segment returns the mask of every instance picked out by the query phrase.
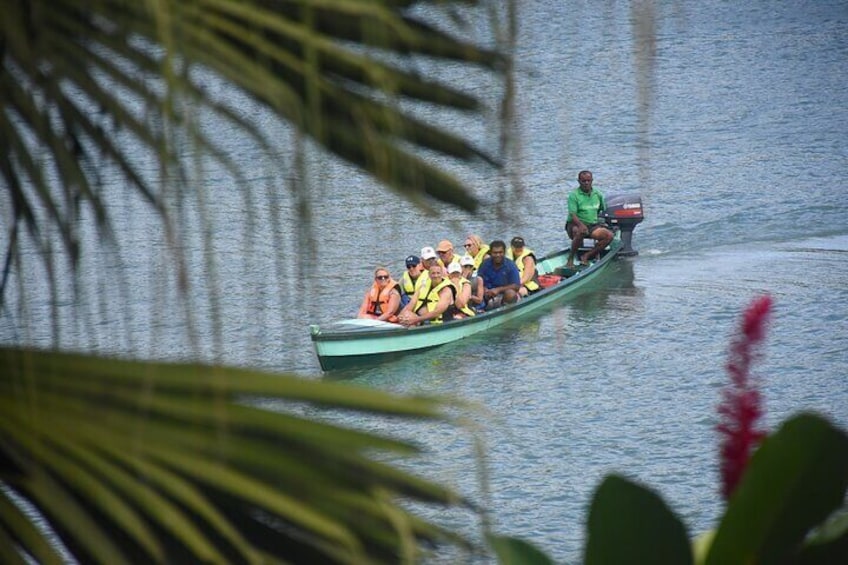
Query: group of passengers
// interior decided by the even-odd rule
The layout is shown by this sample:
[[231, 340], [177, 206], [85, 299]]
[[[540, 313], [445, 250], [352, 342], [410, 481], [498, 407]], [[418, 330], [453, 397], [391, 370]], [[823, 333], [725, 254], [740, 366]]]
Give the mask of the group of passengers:
[[525, 246], [523, 237], [513, 237], [508, 248], [503, 240], [497, 240], [485, 245], [479, 235], [471, 234], [466, 238], [463, 256], [454, 252], [453, 244], [448, 240], [441, 240], [436, 248], [426, 246], [421, 249], [420, 256], [412, 255], [405, 258], [405, 271], [397, 282], [386, 267], [378, 267], [374, 273], [374, 282], [363, 298], [358, 317], [402, 324], [407, 327], [423, 324], [436, 324], [468, 317], [512, 303], [539, 290], [534, 252]]
[[[437, 248], [422, 247], [420, 258], [412, 254], [406, 258], [406, 270], [398, 283], [384, 266], [377, 268], [373, 285], [366, 293], [357, 317], [369, 318], [412, 326], [424, 323], [439, 323], [471, 316], [517, 301], [540, 289], [534, 252], [526, 247], [523, 237], [513, 237], [508, 250], [503, 240], [495, 240], [486, 246], [477, 234], [467, 236], [464, 246], [466, 251], [460, 258], [449, 240], [440, 241]], [[589, 265], [613, 239], [613, 234], [598, 214], [607, 208], [603, 194], [593, 187], [593, 173], [583, 169], [577, 176], [579, 186], [569, 193], [566, 232], [572, 241], [566, 267], [573, 268], [576, 257], [582, 265]], [[593, 248], [578, 258], [578, 253], [587, 237], [594, 240]]]

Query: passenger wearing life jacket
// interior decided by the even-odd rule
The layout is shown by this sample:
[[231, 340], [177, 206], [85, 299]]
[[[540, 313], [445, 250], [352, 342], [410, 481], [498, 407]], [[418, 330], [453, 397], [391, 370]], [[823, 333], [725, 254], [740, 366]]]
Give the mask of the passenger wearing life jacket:
[[507, 252], [507, 258], [513, 260], [518, 268], [521, 279], [521, 286], [519, 289], [519, 293], [522, 297], [537, 291], [540, 289], [537, 278], [536, 259], [534, 252], [525, 246], [525, 241], [521, 236], [515, 236], [510, 243], [510, 248]]
[[478, 269], [484, 260], [489, 257], [489, 245], [485, 244], [480, 236], [476, 234], [471, 234], [467, 236], [464, 246], [467, 254], [471, 256], [474, 260], [474, 272]]
[[397, 314], [400, 308], [400, 295], [399, 284], [392, 279], [387, 269], [379, 266], [375, 271], [374, 282], [371, 288], [366, 292], [357, 317], [392, 322], [398, 322]]
[[407, 301], [402, 307], [399, 317], [403, 317], [409, 313], [414, 313], [416, 304], [420, 301], [419, 297], [425, 297], [430, 290], [430, 284], [429, 269], [434, 265], [438, 264], [438, 260], [436, 252], [433, 247], [426, 246], [421, 249], [421, 268], [420, 273], [414, 284], [414, 288]]
[[399, 317], [399, 322], [405, 326], [412, 326], [427, 322], [432, 323], [441, 323], [450, 319], [449, 308], [454, 302], [456, 293], [455, 288], [448, 278], [444, 277], [444, 270], [441, 265], [435, 264], [429, 268], [429, 282], [426, 294], [422, 292], [423, 288], [419, 289], [413, 298], [416, 302], [411, 302], [402, 312]]
[[462, 269], [461, 276], [470, 282], [471, 294], [468, 301], [468, 306], [476, 311], [482, 310], [485, 304], [484, 295], [485, 290], [482, 277], [476, 275], [474, 260], [470, 255], [464, 255], [459, 262]]
[[453, 263], [459, 263], [460, 257], [454, 253], [453, 244], [448, 240], [441, 240], [436, 249], [439, 258], [438, 260], [439, 264], [446, 268]]
[[416, 287], [416, 283], [420, 280], [424, 267], [418, 256], [414, 255], [409, 255], [405, 260], [406, 270], [402, 276], [400, 281], [401, 299], [401, 308], [405, 307], [409, 302], [415, 291]]
[[456, 291], [456, 297], [454, 302], [449, 309], [452, 313], [454, 319], [460, 319], [473, 316], [477, 313], [472, 307], [470, 300], [472, 291], [471, 283], [462, 274], [463, 269], [458, 263], [451, 263], [448, 269], [448, 276]]
[[438, 256], [434, 248], [429, 246], [426, 246], [421, 249], [421, 260], [423, 269], [421, 274], [429, 280], [429, 269], [434, 265], [439, 264]]

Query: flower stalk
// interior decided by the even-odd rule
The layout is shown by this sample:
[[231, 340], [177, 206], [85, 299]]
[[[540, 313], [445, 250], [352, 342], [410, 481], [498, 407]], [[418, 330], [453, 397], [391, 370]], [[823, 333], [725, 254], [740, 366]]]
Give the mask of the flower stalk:
[[751, 364], [758, 359], [759, 346], [764, 340], [772, 304], [772, 298], [767, 295], [755, 299], [744, 312], [740, 330], [731, 342], [726, 368], [731, 380], [722, 392], [722, 400], [718, 407], [720, 419], [717, 429], [721, 437], [720, 448], [722, 491], [723, 497], [728, 500], [741, 480], [753, 452], [766, 435], [757, 425], [763, 413], [762, 400], [757, 381], [751, 375]]

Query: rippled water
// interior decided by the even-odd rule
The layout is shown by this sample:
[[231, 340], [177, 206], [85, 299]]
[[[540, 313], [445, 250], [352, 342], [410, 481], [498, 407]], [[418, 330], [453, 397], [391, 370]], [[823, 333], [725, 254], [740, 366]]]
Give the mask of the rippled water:
[[[523, 198], [512, 203], [517, 214], [500, 217], [487, 205], [477, 217], [451, 212], [436, 218], [398, 201], [355, 172], [334, 164], [321, 168], [313, 202], [315, 246], [296, 246], [295, 205], [282, 197], [249, 202], [235, 187], [223, 186], [206, 210], [223, 226], [209, 235], [217, 251], [215, 287], [198, 281], [192, 304], [197, 343], [185, 339], [172, 277], [153, 283], [169, 266], [139, 204], [115, 207], [126, 233], [123, 279], [113, 276], [118, 261], [107, 253], [86, 258], [93, 280], [81, 296], [91, 314], [81, 320], [68, 302], [58, 305], [62, 347], [174, 358], [196, 356], [310, 375], [320, 374], [306, 326], [354, 313], [375, 264], [389, 264], [399, 273], [403, 256], [448, 236], [458, 246], [470, 231], [489, 239], [520, 234], [541, 254], [561, 247], [566, 194], [581, 168], [593, 169], [597, 187], [606, 192], [641, 192], [648, 216], [633, 238], [640, 256], [618, 262], [594, 290], [521, 324], [371, 369], [334, 375], [355, 384], [402, 393], [456, 395], [480, 406], [466, 416], [479, 427], [486, 444], [487, 491], [481, 491], [471, 436], [451, 430], [341, 418], [343, 422], [392, 433], [408, 432], [430, 452], [412, 468], [487, 502], [495, 530], [531, 540], [559, 561], [579, 561], [587, 503], [605, 473], [620, 472], [653, 486], [684, 519], [692, 534], [711, 528], [719, 512], [714, 424], [727, 346], [742, 309], [757, 295], [769, 292], [776, 302], [765, 354], [755, 371], [762, 382], [769, 427], [799, 410], [817, 410], [848, 428], [848, 265], [848, 89], [848, 6], [843, 2], [657, 3], [654, 53], [647, 83], [636, 80], [631, 6], [615, 3], [521, 1], [517, 105], [521, 119]], [[44, 345], [53, 342], [48, 301], [6, 312], [0, 324], [0, 339]], [[250, 182], [273, 189], [283, 185], [268, 163], [258, 163]], [[206, 258], [195, 235], [186, 248], [190, 262], [202, 265]], [[494, 201], [498, 188], [472, 180], [484, 201]], [[639, 88], [651, 91], [646, 113], [636, 111]], [[222, 296], [215, 311], [206, 300], [215, 290]], [[218, 319], [221, 330], [216, 335], [204, 322]], [[296, 267], [300, 259], [316, 268], [304, 273]], [[44, 283], [30, 280], [32, 294]]]
[[[762, 382], [769, 428], [800, 410], [817, 410], [848, 428], [848, 220], [848, 96], [842, 86], [848, 78], [848, 7], [840, 3], [807, 3], [782, 7], [756, 2], [740, 5], [682, 2], [660, 8], [653, 81], [655, 100], [643, 125], [633, 107], [635, 84], [628, 10], [613, 4], [597, 12], [578, 2], [568, 14], [553, 2], [522, 3], [520, 106], [526, 165], [527, 208], [534, 214], [525, 226], [507, 226], [505, 235], [521, 232], [537, 249], [548, 251], [559, 245], [565, 195], [580, 168], [594, 169], [597, 187], [608, 192], [640, 191], [649, 216], [634, 234], [640, 257], [618, 263], [597, 289], [526, 324], [378, 368], [347, 375], [358, 383], [405, 393], [449, 393], [480, 403], [485, 415], [472, 417], [484, 426], [490, 479], [488, 497], [494, 529], [530, 539], [559, 560], [579, 561], [587, 503], [605, 473], [620, 472], [654, 487], [683, 519], [693, 535], [711, 527], [721, 512], [716, 463], [715, 406], [727, 377], [723, 368], [729, 341], [743, 308], [756, 296], [769, 292], [776, 301], [768, 342], [755, 373]], [[423, 433], [419, 439], [437, 454], [436, 475], [475, 493], [477, 475], [469, 470], [474, 455], [470, 445]]]

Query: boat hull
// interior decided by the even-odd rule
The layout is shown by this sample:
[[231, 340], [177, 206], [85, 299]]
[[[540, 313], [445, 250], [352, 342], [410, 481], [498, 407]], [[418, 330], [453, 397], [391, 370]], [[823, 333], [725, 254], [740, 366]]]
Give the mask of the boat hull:
[[[622, 246], [621, 242], [617, 237], [605, 251], [601, 258], [590, 265], [576, 269], [569, 277], [554, 285], [539, 291], [513, 304], [472, 317], [441, 324], [434, 324], [408, 328], [395, 324], [379, 322], [344, 320], [323, 328], [316, 325], [310, 326], [311, 336], [322, 370], [331, 371], [378, 363], [409, 353], [423, 351], [466, 338], [529, 315], [582, 290], [608, 267]], [[540, 275], [561, 272], [567, 259], [568, 250], [563, 250], [539, 260], [536, 267]]]

